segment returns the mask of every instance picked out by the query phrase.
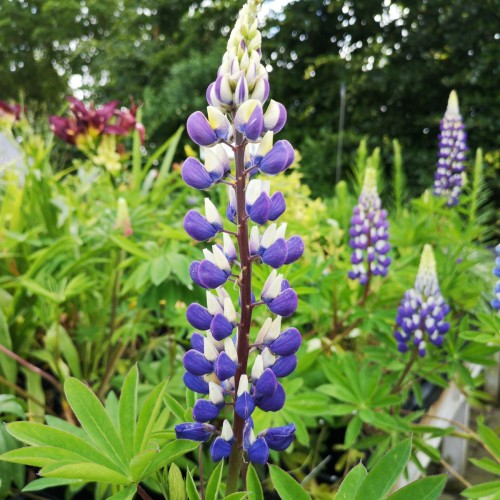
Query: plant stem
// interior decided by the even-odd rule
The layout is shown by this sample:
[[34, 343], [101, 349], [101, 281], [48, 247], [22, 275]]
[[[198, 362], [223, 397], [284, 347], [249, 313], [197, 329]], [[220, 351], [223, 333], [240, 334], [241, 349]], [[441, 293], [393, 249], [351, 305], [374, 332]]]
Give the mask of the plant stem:
[[142, 484], [138, 484], [137, 487], [137, 492], [140, 497], [144, 500], [153, 500], [151, 496], [147, 493], [141, 485]]
[[[245, 173], [244, 156], [246, 141], [240, 132], [236, 132], [235, 162], [236, 172], [236, 180], [235, 184], [237, 221], [238, 225], [237, 238], [241, 271], [239, 283], [240, 287], [241, 317], [238, 328], [237, 345], [238, 365], [235, 377], [235, 395], [237, 392], [241, 375], [246, 374], [249, 354], [249, 334], [252, 315], [251, 285], [252, 271], [252, 262], [250, 258], [247, 215], [245, 209], [245, 194], [247, 177]], [[244, 420], [234, 412], [233, 428], [234, 442], [229, 461], [226, 495], [237, 492], [242, 460]]]
[[199, 454], [198, 458], [199, 464], [200, 487], [200, 492], [201, 500], [205, 500], [204, 480], [203, 467], [203, 452], [202, 454], [203, 449], [203, 445], [202, 443], [199, 447]]
[[105, 394], [108, 387], [109, 382], [114, 372], [117, 363], [121, 357], [126, 348], [126, 344], [119, 341], [113, 352], [112, 356], [110, 360], [107, 365], [107, 367], [96, 394], [102, 400]]
[[22, 358], [18, 355], [10, 350], [6, 347], [0, 343], [0, 350], [5, 354], [16, 361], [20, 364], [25, 367], [29, 370], [39, 375], [43, 378], [49, 382], [63, 395], [63, 388], [59, 381], [51, 375], [40, 368], [34, 365]]
[[23, 389], [17, 385], [9, 381], [2, 376], [0, 376], [0, 383], [12, 389], [16, 392], [23, 397], [32, 401], [39, 406], [44, 408], [46, 412], [54, 416], [58, 415], [49, 407], [44, 403], [30, 394], [29, 392]]
[[409, 372], [411, 368], [417, 357], [417, 349], [415, 346], [412, 351], [412, 353], [399, 378], [396, 383], [391, 392], [391, 394], [395, 394], [399, 392], [406, 376]]

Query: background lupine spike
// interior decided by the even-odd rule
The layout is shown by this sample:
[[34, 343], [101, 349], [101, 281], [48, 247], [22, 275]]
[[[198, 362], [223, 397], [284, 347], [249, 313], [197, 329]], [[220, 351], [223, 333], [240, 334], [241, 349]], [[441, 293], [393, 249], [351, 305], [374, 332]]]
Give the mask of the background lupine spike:
[[[199, 241], [215, 240], [211, 250], [203, 249], [204, 258], [191, 264], [190, 275], [195, 283], [203, 288], [216, 290], [217, 295], [207, 291], [207, 307], [194, 303], [187, 308], [186, 316], [190, 325], [206, 334], [195, 332], [191, 338], [192, 349], [186, 352], [183, 361], [186, 372], [184, 382], [188, 388], [207, 397], [197, 400], [193, 409], [193, 418], [197, 423], [180, 424], [176, 428], [178, 436], [205, 442], [213, 433], [208, 423], [233, 408], [233, 422], [224, 421], [222, 434], [214, 439], [209, 449], [214, 461], [224, 460], [232, 453], [241, 454], [244, 449], [250, 462], [266, 464], [270, 448], [283, 451], [292, 443], [295, 432], [295, 424], [264, 431], [264, 435], [254, 436], [252, 415], [254, 411], [278, 411], [283, 407], [286, 397], [283, 385], [277, 380], [293, 372], [297, 364], [296, 353], [302, 342], [301, 333], [293, 326], [281, 331], [281, 317], [291, 317], [298, 305], [297, 293], [276, 269], [296, 261], [304, 252], [304, 243], [297, 234], [285, 241], [286, 224], [271, 224], [260, 232], [257, 224], [249, 228], [250, 222], [261, 225], [277, 220], [287, 208], [281, 191], [270, 196], [270, 182], [249, 178], [260, 173], [276, 176], [293, 164], [295, 153], [291, 144], [283, 139], [274, 143], [274, 134], [282, 129], [286, 121], [286, 110], [282, 104], [273, 101], [265, 108], [269, 92], [268, 74], [261, 62], [261, 35], [257, 28], [257, 9], [261, 1], [249, 0], [240, 12], [215, 79], [207, 88], [208, 118], [198, 110], [188, 118], [187, 129], [192, 140], [203, 148], [205, 163], [190, 157], [184, 162], [181, 173], [185, 182], [194, 189], [206, 190], [222, 182], [229, 185], [229, 203], [226, 213], [228, 220], [237, 224], [237, 233], [225, 231], [218, 211], [209, 198], [205, 198], [205, 217], [195, 210], [190, 210], [184, 220], [184, 227], [190, 236]], [[262, 299], [276, 319], [268, 318], [258, 337], [257, 345], [251, 347], [249, 339], [254, 298], [251, 283], [251, 267], [265, 263], [274, 268], [264, 286]], [[241, 269], [238, 281], [240, 288], [239, 305], [251, 314], [237, 313], [227, 292], [222, 288], [228, 280], [236, 280], [233, 267]], [[235, 151], [235, 174], [230, 176], [231, 168], [228, 156], [221, 142]], [[230, 478], [237, 478], [239, 473], [233, 469], [235, 461], [230, 460], [227, 492], [235, 490]], [[249, 363], [249, 354], [257, 349], [257, 357]], [[236, 237], [237, 245], [233, 243], [231, 236]], [[222, 243], [216, 241], [222, 235]]]
[[439, 146], [437, 168], [435, 175], [434, 182], [433, 195], [446, 198], [446, 204], [450, 207], [458, 204], [460, 194], [466, 182], [465, 169], [466, 154], [468, 149], [467, 144], [467, 137], [462, 117], [459, 110], [458, 98], [457, 93], [453, 90], [450, 94], [447, 109], [443, 118], [440, 123]]
[[426, 244], [423, 250], [414, 287], [406, 292], [398, 309], [396, 320], [397, 327], [394, 334], [400, 352], [406, 352], [409, 348], [408, 343], [413, 338], [414, 347], [420, 356], [425, 356], [428, 341], [440, 348], [444, 340], [444, 334], [449, 330], [450, 324], [444, 320], [450, 309], [440, 291], [437, 274], [436, 262], [431, 245]]
[[391, 246], [388, 240], [389, 236], [388, 230], [389, 226], [386, 210], [382, 209], [380, 198], [377, 191], [377, 173], [374, 168], [368, 167], [365, 172], [363, 187], [356, 206], [354, 207], [351, 222], [349, 244], [353, 250], [351, 257], [352, 268], [348, 275], [353, 280], [359, 280], [361, 285], [367, 285], [373, 275], [386, 276], [392, 259], [387, 255], [390, 250]]

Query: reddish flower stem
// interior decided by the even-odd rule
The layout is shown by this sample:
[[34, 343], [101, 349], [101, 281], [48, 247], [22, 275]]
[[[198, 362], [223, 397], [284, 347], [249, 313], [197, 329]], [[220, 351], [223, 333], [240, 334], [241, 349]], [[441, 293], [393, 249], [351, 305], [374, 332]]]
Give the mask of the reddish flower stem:
[[[235, 190], [236, 194], [236, 211], [238, 227], [237, 238], [241, 268], [241, 272], [239, 281], [240, 289], [241, 317], [238, 329], [238, 338], [237, 345], [238, 365], [235, 377], [235, 394], [237, 392], [241, 375], [246, 374], [249, 354], [249, 336], [252, 313], [251, 284], [252, 272], [252, 262], [249, 247], [248, 220], [245, 210], [245, 195], [247, 176], [245, 172], [244, 156], [246, 140], [241, 133], [236, 132], [235, 162], [236, 174]], [[226, 490], [226, 496], [237, 491], [242, 462], [244, 420], [234, 412], [233, 428], [234, 442], [229, 461], [229, 465]]]

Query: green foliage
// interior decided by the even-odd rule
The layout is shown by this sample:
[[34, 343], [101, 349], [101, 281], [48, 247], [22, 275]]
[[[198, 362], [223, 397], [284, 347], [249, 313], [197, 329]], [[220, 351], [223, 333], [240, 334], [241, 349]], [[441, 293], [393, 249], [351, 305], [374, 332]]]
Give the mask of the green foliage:
[[[31, 422], [15, 422], [8, 425], [7, 430], [12, 436], [32, 446], [8, 451], [0, 457], [4, 461], [41, 467], [40, 476], [64, 480], [106, 483], [127, 486], [140, 483], [178, 458], [196, 448], [198, 443], [182, 440], [159, 442], [157, 437], [152, 437], [152, 432], [158, 425], [165, 386], [165, 382], [152, 391], [140, 410], [138, 406], [138, 371], [135, 365], [124, 380], [119, 404], [119, 424], [117, 429], [110, 414], [88, 387], [76, 379], [68, 378], [65, 384], [65, 393], [70, 406], [82, 427], [78, 428], [65, 425], [63, 429]], [[170, 488], [179, 490], [179, 476], [174, 472], [169, 476]], [[46, 481], [35, 488], [54, 486], [53, 482]]]
[[387, 498], [395, 500], [411, 500], [416, 498], [430, 500], [437, 500], [444, 487], [446, 480], [445, 475], [422, 478], [400, 489], [390, 496], [389, 492], [403, 471], [410, 457], [411, 441], [406, 439], [391, 449], [378, 461], [369, 473], [361, 463], [351, 470], [342, 483], [335, 497], [338, 500], [381, 500]]

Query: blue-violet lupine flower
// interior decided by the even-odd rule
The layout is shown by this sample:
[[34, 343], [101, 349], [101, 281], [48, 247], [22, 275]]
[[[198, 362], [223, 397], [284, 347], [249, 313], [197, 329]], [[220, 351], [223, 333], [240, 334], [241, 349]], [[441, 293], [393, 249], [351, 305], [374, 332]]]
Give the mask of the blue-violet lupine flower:
[[[229, 457], [234, 450], [244, 450], [250, 463], [266, 464], [270, 450], [283, 451], [293, 442], [295, 431], [295, 424], [263, 430], [255, 437], [252, 416], [255, 411], [279, 411], [285, 403], [285, 390], [279, 380], [293, 372], [297, 365], [297, 353], [302, 341], [300, 332], [294, 327], [281, 328], [282, 318], [291, 316], [297, 308], [297, 294], [277, 269], [298, 260], [304, 252], [304, 244], [299, 235], [285, 238], [286, 224], [274, 224], [286, 210], [285, 197], [278, 191], [271, 195], [269, 181], [254, 178], [260, 174], [275, 176], [284, 171], [293, 163], [295, 155], [292, 145], [286, 140], [275, 141], [275, 135], [284, 127], [287, 116], [285, 106], [273, 100], [266, 105], [270, 90], [267, 71], [261, 61], [261, 35], [257, 28], [256, 9], [261, 0], [249, 0], [240, 12], [215, 80], [207, 89], [207, 116], [198, 110], [187, 120], [187, 131], [192, 140], [201, 147], [203, 161], [189, 157], [183, 164], [181, 175], [188, 185], [199, 190], [207, 190], [220, 183], [228, 184], [229, 201], [226, 212], [227, 219], [236, 225], [237, 232], [227, 230], [217, 209], [210, 199], [205, 198], [205, 215], [191, 209], [185, 216], [184, 229], [194, 240], [213, 241], [211, 249], [203, 249], [204, 258], [193, 262], [189, 271], [193, 282], [206, 290], [206, 306], [195, 302], [187, 308], [186, 318], [196, 331], [190, 337], [191, 348], [184, 354], [183, 363], [186, 372], [183, 378], [186, 387], [203, 396], [194, 403], [192, 416], [195, 422], [176, 425], [177, 437], [205, 442], [214, 436], [210, 449], [211, 458], [216, 462]], [[273, 268], [263, 288], [260, 301], [256, 301], [251, 288], [251, 267], [265, 263]], [[266, 319], [253, 344], [249, 341], [252, 309], [264, 303], [275, 317]], [[230, 295], [222, 288], [229, 280], [237, 282], [240, 289], [238, 304], [251, 314], [238, 314]], [[234, 423], [225, 418], [220, 432], [208, 422], [224, 418], [229, 408], [234, 408]], [[227, 147], [234, 151], [235, 169], [232, 173]], [[270, 222], [270, 226], [259, 232], [259, 227]], [[238, 245], [234, 244], [232, 237], [236, 237]]]
[[493, 270], [493, 273], [498, 279], [495, 285], [494, 292], [495, 296], [493, 300], [492, 298], [491, 305], [495, 310], [500, 310], [500, 244], [497, 244], [495, 248], [496, 257], [495, 260], [495, 266]]
[[437, 169], [435, 175], [433, 193], [435, 196], [444, 197], [448, 207], [457, 205], [463, 187], [465, 183], [465, 168], [466, 154], [468, 149], [467, 144], [467, 136], [462, 117], [459, 111], [458, 97], [455, 91], [452, 91], [449, 97], [447, 109], [443, 118], [440, 123], [439, 146]]
[[445, 334], [449, 329], [450, 324], [444, 320], [450, 309], [440, 291], [436, 269], [435, 257], [431, 246], [426, 244], [423, 250], [414, 287], [406, 292], [398, 310], [396, 318], [397, 328], [394, 335], [398, 343], [399, 352], [406, 352], [409, 348], [408, 344], [411, 338], [420, 356], [425, 356], [427, 340], [439, 347], [443, 344]]
[[391, 259], [387, 254], [390, 250], [387, 213], [381, 206], [381, 201], [377, 191], [376, 178], [376, 170], [368, 166], [365, 173], [363, 188], [358, 200], [358, 204], [354, 207], [351, 222], [349, 244], [353, 250], [351, 257], [352, 269], [348, 274], [351, 279], [358, 279], [361, 285], [366, 285], [372, 275], [386, 276]]

